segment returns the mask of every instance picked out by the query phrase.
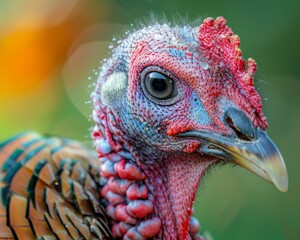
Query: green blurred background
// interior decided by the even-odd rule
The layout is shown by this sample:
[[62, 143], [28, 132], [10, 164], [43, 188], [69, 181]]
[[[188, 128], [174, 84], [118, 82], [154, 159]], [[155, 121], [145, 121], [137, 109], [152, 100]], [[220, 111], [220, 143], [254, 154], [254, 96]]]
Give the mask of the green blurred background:
[[119, 40], [119, 32], [124, 32], [124, 25], [129, 25], [137, 19], [148, 16], [150, 12], [164, 13], [170, 18], [178, 13], [193, 20], [199, 17], [223, 15], [227, 20], [228, 24], [241, 37], [241, 48], [245, 58], [252, 57], [258, 62], [259, 68], [255, 83], [264, 99], [264, 109], [269, 121], [269, 134], [277, 144], [285, 159], [289, 173], [290, 188], [288, 193], [282, 194], [269, 184], [240, 168], [223, 167], [212, 170], [207, 176], [196, 202], [197, 215], [201, 222], [203, 228], [208, 229], [215, 239], [263, 240], [268, 239], [300, 239], [300, 162], [298, 158], [300, 125], [300, 75], [299, 71], [300, 15], [300, 1], [240, 1], [236, 0], [226, 1], [199, 1], [127, 0], [101, 0], [95, 1], [61, 0], [1, 0], [0, 5], [0, 140], [27, 129], [69, 137], [90, 143], [89, 130], [93, 123], [89, 121], [90, 109], [88, 102], [92, 84], [96, 79], [101, 59], [109, 56], [108, 46], [114, 36]]

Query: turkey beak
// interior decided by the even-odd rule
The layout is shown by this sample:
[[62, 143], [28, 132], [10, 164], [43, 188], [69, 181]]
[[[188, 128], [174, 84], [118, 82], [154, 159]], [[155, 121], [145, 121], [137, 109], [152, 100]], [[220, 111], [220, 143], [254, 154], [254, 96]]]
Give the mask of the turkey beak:
[[205, 142], [201, 148], [203, 153], [221, 158], [234, 162], [275, 185], [280, 191], [285, 192], [288, 190], [288, 177], [286, 167], [283, 159], [279, 151], [274, 143], [268, 136], [266, 132], [260, 129], [257, 129], [257, 133], [255, 139], [251, 140], [247, 140], [235, 139], [216, 134], [206, 132], [192, 131], [179, 134], [178, 136], [200, 139]]

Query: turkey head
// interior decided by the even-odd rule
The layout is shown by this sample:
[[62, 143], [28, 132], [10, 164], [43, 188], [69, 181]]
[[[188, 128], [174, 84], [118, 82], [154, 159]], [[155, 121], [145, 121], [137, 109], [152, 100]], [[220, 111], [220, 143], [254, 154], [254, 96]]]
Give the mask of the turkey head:
[[93, 117], [96, 123], [94, 130], [94, 137], [101, 164], [102, 188], [101, 192], [107, 212], [111, 219], [111, 229], [115, 238], [132, 239], [202, 239], [197, 233], [199, 226], [192, 214], [195, 197], [198, 186], [205, 172], [212, 166], [219, 163], [237, 164], [251, 171], [275, 185], [280, 191], [286, 191], [288, 186], [286, 169], [281, 155], [266, 133], [267, 121], [262, 111], [262, 102], [254, 87], [253, 79], [256, 69], [256, 62], [252, 59], [244, 60], [239, 46], [240, 40], [227, 25], [224, 18], [219, 17], [215, 20], [207, 17], [199, 27], [186, 25], [182, 26], [156, 23], [131, 33], [113, 51], [112, 56], [102, 67], [95, 90], [92, 95], [94, 106]]

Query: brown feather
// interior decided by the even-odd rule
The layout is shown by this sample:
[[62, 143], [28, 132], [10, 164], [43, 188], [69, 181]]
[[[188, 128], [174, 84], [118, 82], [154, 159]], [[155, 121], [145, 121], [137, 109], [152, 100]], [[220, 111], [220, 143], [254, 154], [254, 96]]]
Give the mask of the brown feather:
[[34, 133], [25, 133], [0, 143], [0, 239], [34, 239], [38, 238], [47, 239], [113, 239], [110, 232], [99, 194], [100, 188], [98, 184], [99, 174], [97, 156], [77, 142], [58, 138], [46, 138]]

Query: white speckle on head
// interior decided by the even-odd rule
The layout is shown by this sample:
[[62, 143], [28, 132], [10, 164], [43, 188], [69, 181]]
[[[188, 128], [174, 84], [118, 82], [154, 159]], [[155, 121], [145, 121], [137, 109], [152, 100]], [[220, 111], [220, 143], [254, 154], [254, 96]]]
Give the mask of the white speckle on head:
[[200, 66], [203, 70], [207, 70], [209, 67], [208, 63], [206, 62], [200, 62]]
[[153, 39], [158, 40], [162, 40], [165, 38], [160, 34], [156, 33], [153, 35]]
[[127, 84], [127, 76], [125, 72], [118, 72], [114, 73], [109, 76], [108, 77], [104, 83], [101, 88], [101, 99], [104, 105], [110, 106], [124, 94], [126, 90]]
[[179, 45], [178, 39], [174, 36], [172, 36], [171, 43], [174, 45]]

